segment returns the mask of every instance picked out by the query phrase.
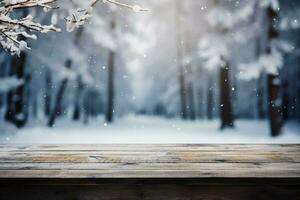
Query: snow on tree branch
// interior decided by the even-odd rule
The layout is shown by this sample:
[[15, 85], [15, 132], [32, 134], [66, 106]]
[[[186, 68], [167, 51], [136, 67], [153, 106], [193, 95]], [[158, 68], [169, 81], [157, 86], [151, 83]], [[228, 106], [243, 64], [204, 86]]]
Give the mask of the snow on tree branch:
[[[11, 53], [12, 55], [16, 54], [19, 55], [22, 50], [29, 49], [28, 44], [27, 46], [26, 38], [34, 39], [38, 38], [31, 32], [35, 31], [36, 32], [47, 33], [51, 31], [56, 32], [60, 32], [60, 29], [54, 26], [53, 24], [49, 25], [43, 25], [39, 23], [33, 21], [35, 17], [28, 15], [25, 17], [14, 18], [12, 17], [15, 10], [24, 10], [28, 8], [34, 8], [39, 7], [47, 10], [57, 8], [50, 5], [58, 0], [0, 0], [0, 47]], [[87, 19], [91, 17], [93, 9], [100, 0], [95, 0], [91, 0], [89, 6], [85, 9], [77, 9], [77, 12], [65, 18], [67, 25], [67, 31], [71, 32], [72, 31], [85, 23]], [[137, 12], [140, 11], [146, 11], [148, 10], [137, 5], [130, 5], [114, 0], [101, 0], [104, 3], [108, 3], [127, 8]]]
[[4, 93], [12, 89], [16, 88], [24, 83], [24, 80], [16, 78], [17, 77], [8, 77], [6, 78], [1, 78], [0, 81], [0, 93]]
[[101, 1], [104, 3], [108, 3], [123, 7], [130, 9], [136, 12], [143, 11], [148, 11], [148, 9], [146, 8], [141, 7], [138, 5], [131, 5], [119, 2], [120, 1], [112, 0], [91, 0], [91, 1], [87, 8], [83, 9], [79, 8], [80, 9], [77, 9], [76, 13], [73, 13], [69, 16], [65, 18], [67, 26], [67, 31], [71, 32], [76, 28], [80, 27], [81, 26], [91, 17], [93, 9], [97, 4], [97, 3]]
[[[278, 75], [279, 71], [278, 70], [283, 66], [284, 62], [284, 54], [289, 53], [295, 50], [294, 46], [288, 42], [281, 40], [277, 36], [269, 38], [270, 48], [269, 52], [262, 53], [255, 61], [248, 63], [241, 63], [239, 66], [240, 71], [239, 78], [247, 80], [258, 78], [261, 72], [264, 71], [268, 74]], [[271, 19], [275, 22], [279, 22], [278, 30], [294, 29], [298, 28], [298, 18], [293, 18], [287, 17], [282, 20], [276, 19], [277, 18]], [[273, 9], [271, 10], [279, 15], [280, 8], [280, 4], [278, 0], [264, 0], [258, 1], [260, 7], [265, 9], [268, 8]]]
[[255, 1], [251, 1], [242, 6], [237, 9], [233, 9], [226, 3], [219, 1], [211, 10], [210, 9], [205, 17], [205, 19], [212, 30], [212, 31], [201, 38], [198, 47], [199, 52], [198, 53], [200, 57], [204, 60], [204, 66], [209, 69], [212, 69], [220, 67], [225, 67], [227, 61], [231, 55], [230, 46], [235, 43], [244, 43], [251, 38], [258, 31], [253, 31], [257, 28], [256, 25], [252, 26], [243, 27], [241, 24], [248, 21], [254, 15], [255, 5]]
[[283, 54], [286, 53], [291, 53], [295, 48], [293, 45], [285, 41], [281, 40], [275, 40], [271, 42], [271, 52], [269, 53], [262, 54], [258, 59], [253, 62], [247, 63], [241, 63], [239, 67], [240, 71], [240, 73], [238, 77], [244, 80], [249, 80], [258, 78], [261, 71], [264, 71], [268, 73], [268, 74], [272, 74], [277, 75], [278, 73], [278, 69], [280, 69], [283, 65], [284, 61]]
[[52, 9], [51, 3], [55, 2], [57, 0], [1, 0], [0, 3], [0, 46], [4, 49], [9, 52], [13, 55], [15, 54], [19, 55], [22, 50], [29, 49], [28, 44], [27, 46], [26, 38], [34, 39], [38, 38], [35, 35], [31, 33], [32, 31], [44, 33], [47, 33], [51, 31], [58, 32], [61, 30], [53, 25], [43, 25], [39, 23], [33, 21], [34, 17], [30, 15], [25, 16], [27, 17], [15, 18], [11, 17], [15, 10], [26, 9], [28, 8], [39, 7], [46, 9]]
[[54, 2], [57, 0], [2, 0], [0, 2], [4, 2], [4, 9], [17, 9], [24, 8], [37, 7], [41, 7], [48, 8], [52, 9], [54, 7], [49, 6], [49, 4]]
[[207, 22], [213, 27], [218, 27], [220, 26], [225, 29], [231, 29], [233, 28], [243, 21], [247, 21], [252, 14], [253, 16], [255, 3], [256, 2], [252, 1], [247, 4], [238, 10], [234, 11], [231, 10], [227, 8], [224, 8], [224, 6], [217, 5], [212, 9], [209, 12], [206, 17]]

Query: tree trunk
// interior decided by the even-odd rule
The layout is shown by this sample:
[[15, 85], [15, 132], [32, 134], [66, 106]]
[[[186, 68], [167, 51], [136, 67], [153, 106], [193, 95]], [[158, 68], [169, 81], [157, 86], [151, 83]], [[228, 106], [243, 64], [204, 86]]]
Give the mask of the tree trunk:
[[[108, 67], [107, 92], [107, 103], [106, 118], [106, 122], [110, 123], [113, 122], [114, 106], [114, 67], [115, 52], [111, 50], [110, 50], [108, 58]], [[111, 22], [111, 31], [113, 32], [115, 30], [116, 24], [114, 17], [113, 18]]]
[[285, 81], [283, 85], [283, 90], [282, 103], [283, 101], [282, 112], [283, 122], [286, 122], [289, 118], [289, 105], [290, 107], [288, 88], [288, 81]]
[[[298, 74], [297, 78], [298, 76], [297, 87], [297, 94], [296, 92], [297, 98], [296, 103], [297, 114], [296, 114], [299, 121], [300, 121], [300, 67], [299, 65], [298, 68]], [[298, 58], [298, 62], [300, 66], [300, 59], [300, 58]]]
[[[257, 115], [259, 119], [264, 119], [266, 116], [264, 106], [264, 86], [263, 88], [264, 73], [260, 73], [260, 75], [257, 81]], [[258, 36], [257, 35], [255, 42], [256, 42], [255, 51], [255, 56], [257, 60], [259, 59], [262, 52], [261, 45], [261, 38]], [[257, 16], [257, 11], [258, 9], [256, 4], [255, 9], [256, 11], [254, 15], [253, 16], [253, 22], [254, 24]]]
[[44, 108], [44, 112], [45, 116], [49, 117], [51, 110], [51, 103], [52, 87], [52, 83], [51, 74], [50, 70], [48, 70], [46, 71], [45, 84], [45, 96], [44, 101], [45, 99]]
[[[8, 60], [6, 56], [5, 55], [5, 59], [1, 61], [3, 62], [0, 63], [0, 78], [2, 78], [6, 77], [6, 66], [7, 60]], [[0, 110], [5, 104], [5, 96], [7, 96], [3, 93], [1, 93], [0, 96]], [[0, 56], [2, 53], [1, 51]]]
[[187, 89], [189, 104], [189, 117], [191, 120], [195, 120], [196, 118], [195, 107], [194, 103], [195, 105], [194, 98], [194, 90], [192, 82], [190, 82], [189, 84], [188, 82]]
[[278, 136], [280, 134], [282, 123], [281, 111], [280, 106], [280, 102], [278, 102], [279, 98], [279, 85], [280, 81], [278, 77], [278, 75], [273, 75], [269, 74], [268, 77], [268, 91], [269, 113], [270, 122], [271, 134], [274, 138], [274, 136]]
[[32, 113], [34, 118], [36, 119], [38, 116], [38, 102], [37, 97], [35, 94], [32, 104]]
[[107, 95], [108, 95], [107, 99], [107, 103], [106, 120], [107, 122], [111, 122], [113, 121], [114, 105], [114, 60], [115, 54], [112, 50], [109, 54], [108, 63], [108, 82]]
[[230, 94], [231, 88], [230, 90], [229, 71], [229, 64], [227, 63], [225, 67], [221, 67], [220, 70], [220, 105], [221, 125], [221, 129], [224, 129], [228, 127], [230, 128], [234, 127], [233, 118], [233, 116], [231, 104], [231, 98]]
[[[183, 119], [187, 119], [187, 108], [186, 95], [185, 80], [185, 76], [183, 72], [180, 72], [179, 77], [180, 92], [180, 96], [181, 110], [180, 115], [182, 118]], [[181, 71], [183, 71], [182, 69]]]
[[32, 78], [31, 74], [27, 74], [29, 75], [26, 75], [24, 87], [26, 88], [24, 88], [24, 92], [23, 109], [24, 121], [26, 121], [27, 122], [29, 117], [30, 111], [30, 102], [31, 102], [33, 98], [32, 95], [33, 95], [31, 90], [29, 86], [30, 86], [30, 81], [31, 83]]
[[84, 98], [83, 102], [84, 108], [84, 115], [83, 120], [84, 124], [88, 124], [91, 113], [91, 106], [90, 102], [93, 97], [91, 90], [90, 90], [86, 92]]
[[[61, 104], [65, 90], [67, 86], [68, 80], [67, 78], [64, 78], [61, 82], [55, 101], [54, 108], [51, 114], [50, 115], [49, 119], [48, 124], [49, 127], [53, 127], [55, 123], [56, 118], [60, 115], [61, 115]], [[66, 62], [66, 68], [71, 68], [71, 65], [72, 63], [70, 59], [69, 58]]]
[[198, 94], [198, 117], [202, 119], [203, 117], [203, 106], [204, 108], [203, 99], [203, 91], [201, 87], [199, 87]]
[[3, 106], [4, 104], [4, 100], [3, 97], [4, 99], [4, 94], [0, 94], [0, 110]]
[[263, 119], [267, 116], [265, 114], [264, 103], [264, 97], [263, 92], [264, 90], [262, 81], [263, 77], [261, 76], [263, 76], [262, 74], [258, 80], [257, 85], [258, 85], [257, 88], [258, 88], [257, 91], [257, 111], [258, 117], [259, 119]]
[[[78, 74], [77, 81], [77, 86], [76, 95], [74, 101], [74, 110], [72, 118], [75, 122], [76, 121], [80, 119], [80, 104], [81, 94], [84, 86], [82, 82], [81, 76], [82, 75]], [[75, 45], [78, 45], [83, 34], [84, 30], [83, 26], [82, 28], [81, 26], [77, 31], [75, 35], [74, 42]]]
[[66, 88], [68, 80], [66, 79], [64, 79], [61, 83], [59, 89], [58, 94], [57, 94], [55, 103], [53, 112], [51, 113], [48, 124], [49, 127], [53, 127], [55, 123], [56, 118], [62, 113], [60, 113], [61, 111], [61, 104], [64, 92]]
[[[186, 91], [188, 118], [192, 120], [195, 120], [196, 118], [195, 103], [194, 88], [193, 81], [193, 75], [192, 62], [191, 60], [187, 62], [184, 69], [185, 69], [185, 73], [187, 78], [186, 83]], [[185, 56], [188, 58], [192, 56], [192, 45], [193, 43], [191, 33], [189, 29], [185, 26]]]
[[213, 100], [214, 96], [213, 98], [213, 83], [211, 75], [209, 75], [208, 85], [207, 92], [207, 119], [212, 120], [213, 118], [213, 104], [214, 106]]
[[182, 119], [187, 119], [187, 106], [186, 91], [185, 74], [184, 67], [182, 63], [183, 52], [182, 41], [182, 28], [181, 24], [182, 6], [182, 2], [181, 0], [177, 0], [176, 5], [176, 18], [177, 32], [177, 36], [176, 40], [177, 44], [177, 51], [178, 79], [179, 83], [180, 103], [180, 115]]
[[25, 76], [25, 72], [26, 56], [27, 58], [26, 53], [22, 52], [21, 51], [20, 57], [15, 56], [12, 61], [12, 66], [15, 73], [16, 78], [24, 81], [24, 83], [20, 85], [16, 88], [13, 96], [11, 100], [13, 101], [13, 110], [12, 121], [16, 126], [16, 127], [21, 128], [26, 125], [26, 120], [24, 111], [24, 106], [27, 106], [24, 104], [25, 98], [24, 94], [25, 90], [25, 82], [26, 84]]
[[[5, 117], [6, 120], [12, 123], [17, 127], [20, 128], [24, 127], [27, 121], [24, 111], [24, 106], [27, 106], [24, 104], [25, 92], [25, 86], [26, 82], [25, 77], [25, 67], [27, 55], [23, 50], [18, 58], [18, 56], [14, 56], [12, 59], [10, 73], [11, 76], [15, 76], [17, 79], [25, 81], [24, 82], [24, 83], [18, 86], [14, 91], [10, 91], [8, 94], [7, 99], [7, 108], [6, 112]], [[22, 16], [26, 16], [29, 12], [25, 9], [22, 14]], [[26, 40], [26, 38], [22, 36], [21, 40]]]
[[8, 123], [9, 122], [13, 123], [14, 117], [14, 104], [13, 100], [14, 94], [14, 90], [10, 90], [7, 95], [6, 99], [7, 105], [5, 115], [5, 119]]
[[80, 101], [82, 94], [82, 90], [83, 92], [84, 85], [79, 77], [78, 76], [77, 82], [77, 86], [76, 95], [74, 101], [74, 111], [72, 119], [76, 121], [80, 119], [81, 114], [80, 110], [81, 112], [80, 105]]
[[[281, 102], [279, 100], [279, 88], [280, 80], [278, 75], [270, 74], [269, 73], [267, 79], [268, 89], [268, 99], [269, 115], [271, 134], [272, 137], [277, 136], [280, 134], [282, 125], [281, 106]], [[276, 24], [278, 21], [278, 14], [277, 10], [273, 10], [271, 6], [267, 8], [267, 14], [269, 22], [269, 28], [268, 35], [269, 45], [266, 53], [269, 54], [271, 53], [271, 42], [279, 36], [279, 33], [276, 28]]]

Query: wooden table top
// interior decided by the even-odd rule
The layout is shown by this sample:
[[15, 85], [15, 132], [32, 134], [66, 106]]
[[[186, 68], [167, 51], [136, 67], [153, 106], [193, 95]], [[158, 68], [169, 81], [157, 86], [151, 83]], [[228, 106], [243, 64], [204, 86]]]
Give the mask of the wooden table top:
[[189, 144], [167, 145], [127, 145], [122, 145], [0, 145], [0, 178], [300, 178], [300, 145], [193, 145]]

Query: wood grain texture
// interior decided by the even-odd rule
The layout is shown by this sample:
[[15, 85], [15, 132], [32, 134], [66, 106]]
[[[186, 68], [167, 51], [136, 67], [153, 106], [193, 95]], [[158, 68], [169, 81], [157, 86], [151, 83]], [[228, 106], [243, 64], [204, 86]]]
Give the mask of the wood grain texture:
[[150, 200], [201, 200], [205, 199], [212, 200], [252, 200], [279, 199], [300, 200], [300, 145], [180, 145], [0, 145], [0, 200], [63, 200], [67, 199], [82, 200], [139, 200], [143, 199]]
[[182, 145], [0, 145], [0, 178], [300, 178], [300, 145], [189, 145], [180, 144]]

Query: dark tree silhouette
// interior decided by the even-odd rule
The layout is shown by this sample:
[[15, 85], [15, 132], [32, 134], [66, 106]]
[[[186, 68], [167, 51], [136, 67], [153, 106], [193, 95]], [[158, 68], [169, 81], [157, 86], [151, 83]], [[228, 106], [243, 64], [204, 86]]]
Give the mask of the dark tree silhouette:
[[[264, 119], [266, 116], [264, 106], [264, 81], [265, 73], [263, 72], [261, 72], [259, 77], [257, 81], [257, 114], [259, 119]], [[262, 52], [261, 47], [261, 41], [260, 37], [257, 37], [256, 40], [256, 44], [255, 53], [256, 59], [260, 59], [259, 58]], [[255, 20], [257, 15], [254, 15], [254, 20]], [[255, 8], [257, 9], [257, 5]], [[257, 14], [257, 12], [254, 13]], [[254, 22], [255, 24], [255, 21]]]
[[197, 101], [198, 107], [197, 111], [198, 115], [197, 113], [198, 118], [203, 118], [204, 109], [202, 108], [204, 108], [204, 104], [203, 97], [204, 96], [203, 93], [203, 88], [201, 87], [199, 87], [198, 92], [198, 103]]
[[193, 83], [191, 82], [190, 81], [187, 85], [188, 101], [189, 105], [188, 110], [189, 108], [189, 117], [191, 120], [195, 120], [196, 118], [195, 104], [194, 99], [194, 92]]
[[77, 77], [77, 85], [76, 94], [74, 100], [74, 111], [72, 119], [76, 121], [80, 119], [81, 113], [80, 111], [81, 109], [80, 101], [84, 87], [84, 85], [80, 77]]
[[213, 108], [214, 104], [213, 101], [214, 103], [213, 97], [214, 99], [213, 92], [213, 82], [211, 74], [208, 74], [208, 78], [207, 93], [207, 119], [211, 120], [213, 117]]
[[234, 127], [233, 116], [231, 102], [231, 98], [230, 93], [231, 89], [230, 84], [229, 67], [229, 63], [227, 62], [224, 66], [220, 68], [220, 72], [219, 76], [220, 80], [219, 79], [220, 87], [220, 109], [221, 125], [220, 129], [224, 129], [228, 127], [230, 128]]
[[[114, 72], [115, 68], [114, 64], [115, 56], [115, 52], [112, 50], [110, 50], [108, 57], [108, 73], [107, 92], [107, 106], [106, 117], [106, 121], [110, 123], [111, 122], [113, 121], [114, 107]], [[111, 28], [112, 32], [114, 31], [116, 24], [116, 22], [114, 18], [113, 18], [111, 22]]]
[[49, 116], [51, 111], [51, 102], [52, 88], [52, 84], [51, 73], [49, 69], [48, 68], [46, 72], [45, 83], [45, 89], [44, 106], [44, 112], [45, 116]]
[[258, 118], [260, 119], [264, 119], [266, 116], [264, 106], [264, 95], [263, 78], [264, 74], [261, 74], [257, 82], [257, 110]]
[[[80, 106], [80, 102], [82, 95], [82, 93], [84, 89], [84, 84], [82, 80], [81, 74], [78, 74], [77, 77], [77, 86], [76, 95], [74, 97], [74, 110], [72, 119], [76, 121], [80, 119], [80, 110], [81, 112]], [[77, 31], [75, 35], [74, 41], [75, 45], [78, 45], [83, 34], [84, 30], [83, 26], [82, 28], [81, 26]]]
[[286, 122], [289, 118], [289, 108], [290, 104], [289, 100], [288, 85], [288, 81], [286, 80], [283, 85], [282, 100], [283, 105], [282, 106], [282, 112], [283, 122]]
[[177, 43], [177, 52], [178, 72], [179, 89], [180, 97], [180, 115], [182, 118], [183, 119], [187, 119], [187, 101], [186, 94], [187, 96], [186, 88], [186, 84], [185, 71], [184, 67], [182, 63], [183, 53], [182, 34], [181, 18], [182, 14], [182, 2], [181, 0], [177, 0], [176, 5], [176, 12], [177, 38], [176, 37]]
[[[7, 94], [6, 101], [7, 107], [6, 105], [5, 120], [12, 123], [13, 123], [14, 119], [14, 104], [13, 99], [15, 92], [14, 90], [10, 90]], [[12, 66], [10, 66], [9, 72], [9, 76], [14, 76], [14, 70]]]
[[[67, 76], [66, 78], [65, 78], [61, 81], [57, 95], [55, 101], [54, 108], [51, 113], [49, 118], [48, 125], [49, 127], [53, 127], [55, 123], [56, 118], [61, 115], [61, 105], [64, 93], [67, 86], [68, 80]], [[72, 62], [69, 58], [66, 62], [65, 67], [68, 69], [70, 69], [72, 64]]]
[[5, 116], [5, 119], [10, 122], [17, 126], [15, 127], [21, 128], [26, 124], [26, 120], [24, 110], [24, 98], [25, 82], [26, 84], [25, 77], [26, 52], [20, 52], [20, 57], [16, 56], [15, 55], [12, 59], [10, 72], [10, 76], [16, 76], [17, 79], [23, 80], [23, 83], [21, 84], [14, 90], [9, 91], [7, 95], [7, 108]]
[[[24, 126], [26, 122], [25, 120], [24, 105], [25, 107], [24, 99], [25, 81], [24, 83], [17, 87], [15, 93], [14, 101], [15, 107], [14, 118], [14, 122], [17, 127], [20, 128]], [[22, 52], [20, 56], [20, 58], [16, 57], [13, 59], [12, 66], [15, 70], [16, 74], [16, 78], [25, 80], [25, 71], [26, 57], [26, 53]]]
[[[193, 73], [192, 64], [190, 60], [187, 64], [186, 62], [185, 70], [186, 68], [186, 78], [187, 76], [186, 85], [186, 94], [188, 108], [187, 106], [188, 115], [188, 118], [192, 120], [195, 120], [196, 118], [195, 103], [194, 88], [194, 83], [192, 79], [193, 77]], [[185, 52], [187, 57], [190, 57], [192, 53], [192, 39], [190, 30], [186, 30], [185, 37]]]
[[[268, 95], [268, 103], [269, 115], [271, 134], [273, 136], [277, 136], [280, 134], [283, 121], [281, 114], [281, 105], [279, 105], [279, 98], [280, 80], [278, 75], [273, 74], [269, 74], [267, 75]], [[279, 36], [279, 33], [276, 27], [278, 22], [279, 18], [277, 10], [274, 10], [271, 6], [266, 9], [268, 20], [268, 41], [269, 45], [267, 49], [266, 48], [266, 53], [269, 54], [271, 53], [271, 42]]]

